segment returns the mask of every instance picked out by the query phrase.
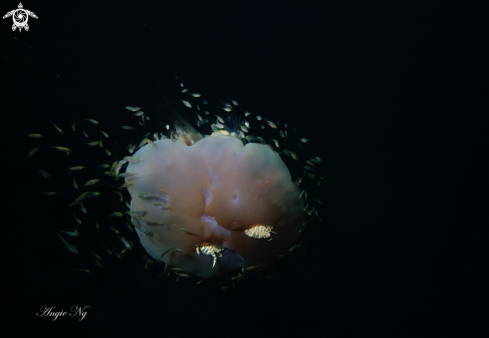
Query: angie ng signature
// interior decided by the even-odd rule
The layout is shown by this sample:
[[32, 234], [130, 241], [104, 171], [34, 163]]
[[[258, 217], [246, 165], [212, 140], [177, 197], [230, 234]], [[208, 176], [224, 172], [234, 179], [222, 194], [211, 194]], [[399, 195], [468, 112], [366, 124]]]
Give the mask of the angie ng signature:
[[59, 317], [65, 317], [67, 316], [72, 317], [79, 316], [79, 321], [83, 320], [87, 314], [86, 309], [91, 309], [90, 306], [86, 306], [82, 307], [76, 305], [72, 306], [69, 313], [63, 310], [57, 311], [55, 306], [50, 307], [43, 305], [40, 309], [40, 313], [36, 313], [36, 316], [41, 317], [52, 317], [52, 321], [55, 321]]

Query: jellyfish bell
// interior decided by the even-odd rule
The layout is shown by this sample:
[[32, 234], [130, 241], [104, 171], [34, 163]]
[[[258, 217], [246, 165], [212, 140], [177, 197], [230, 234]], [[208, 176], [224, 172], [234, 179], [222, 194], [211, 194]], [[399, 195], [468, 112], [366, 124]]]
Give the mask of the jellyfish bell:
[[267, 145], [252, 143], [245, 144], [236, 137], [219, 135], [204, 137], [194, 143], [188, 141], [192, 136], [187, 135], [175, 140], [165, 139], [154, 142], [154, 146], [147, 144], [133, 155], [142, 161], [129, 164], [126, 171], [136, 174], [125, 180], [131, 197], [131, 212], [146, 210], [144, 217], [131, 217], [141, 243], [149, 255], [155, 259], [180, 268], [188, 273], [204, 278], [215, 276], [230, 271], [238, 271], [255, 265], [257, 272], [269, 269], [298, 241], [303, 220], [303, 202], [298, 187], [292, 180], [287, 167], [278, 154]]
[[[131, 105], [116, 111], [118, 118], [107, 120], [101, 116], [80, 116], [74, 120], [54, 120], [26, 134], [33, 143], [29, 156], [45, 186], [43, 194], [73, 208], [75, 222], [58, 234], [56, 240], [72, 253], [89, 254], [99, 269], [110, 259], [121, 259], [129, 255], [142, 256], [145, 268], [152, 266], [163, 267], [169, 276], [207, 278], [230, 272], [232, 281], [244, 279], [253, 273], [269, 270], [286, 257], [293, 256], [303, 242], [301, 236], [318, 214], [318, 202], [309, 187], [319, 186], [324, 179], [316, 177], [316, 169], [321, 163], [320, 159], [311, 157], [307, 161], [309, 142], [300, 141], [293, 128], [278, 121], [273, 122], [249, 112], [241, 113], [242, 105], [233, 100], [212, 105], [199, 95], [185, 94], [182, 98], [186, 103], [167, 104], [160, 120], [150, 113], [155, 110]], [[43, 161], [38, 151], [40, 145], [52, 161]], [[88, 271], [92, 268], [83, 262], [76, 271]], [[293, 152], [298, 146], [301, 150], [299, 157]], [[194, 119], [197, 130], [190, 122]]]

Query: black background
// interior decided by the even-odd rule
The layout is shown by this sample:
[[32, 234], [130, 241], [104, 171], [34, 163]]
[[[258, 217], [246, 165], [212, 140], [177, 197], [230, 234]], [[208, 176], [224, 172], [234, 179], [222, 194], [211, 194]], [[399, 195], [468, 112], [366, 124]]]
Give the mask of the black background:
[[[488, 41], [481, 24], [486, 13], [477, 4], [460, 1], [226, 1], [175, 2], [123, 1], [46, 2], [29, 1], [22, 4], [40, 18], [29, 18], [30, 31], [11, 32], [11, 17], [0, 22], [0, 56], [2, 164], [2, 284], [0, 296], [4, 337], [25, 337], [25, 333], [67, 337], [186, 336], [193, 334], [208, 336], [363, 336], [373, 333], [390, 336], [433, 335], [445, 330], [471, 337], [487, 332], [487, 299], [484, 294], [488, 252], [486, 123], [487, 77], [482, 77], [482, 53]], [[330, 183], [325, 187], [322, 212], [326, 220], [307, 235], [307, 252], [263, 283], [245, 283], [226, 294], [213, 284], [196, 285], [156, 278], [133, 262], [118, 262], [92, 274], [73, 273], [72, 257], [52, 231], [73, 220], [64, 203], [55, 203], [40, 193], [39, 178], [26, 156], [35, 144], [23, 135], [52, 120], [68, 128], [75, 117], [90, 117], [118, 123], [118, 116], [125, 105], [158, 107], [158, 102], [170, 100], [161, 89], [174, 87], [175, 74], [189, 86], [209, 95], [231, 97], [272, 120], [285, 120], [313, 141], [314, 151], [325, 161], [322, 174]], [[66, 310], [75, 304], [91, 306], [86, 318], [80, 322], [73, 318], [36, 318], [42, 304]], [[16, 1], [2, 1], [0, 8], [2, 16], [19, 5]]]

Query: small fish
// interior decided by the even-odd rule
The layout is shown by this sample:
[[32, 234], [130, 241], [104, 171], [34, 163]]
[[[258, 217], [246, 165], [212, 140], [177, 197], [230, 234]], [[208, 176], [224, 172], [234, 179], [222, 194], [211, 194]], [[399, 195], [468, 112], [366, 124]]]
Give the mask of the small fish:
[[108, 168], [111, 166], [108, 164], [102, 164], [100, 165], [99, 166], [99, 167], [104, 168]]
[[82, 222], [76, 215], [75, 213], [74, 216], [74, 217], [77, 223], [79, 224], [83, 223]]
[[154, 202], [153, 205], [155, 206], [164, 208], [164, 210], [167, 210], [168, 209], [167, 204], [165, 204], [162, 202]]
[[102, 131], [100, 131], [104, 137], [109, 138], [109, 136], [106, 132]]
[[172, 252], [172, 247], [171, 247], [164, 252], [163, 253], [157, 261], [160, 261], [163, 256], [170, 252], [171, 250]]
[[39, 169], [38, 172], [45, 178], [51, 178], [53, 177], [46, 172], [46, 171]]
[[29, 152], [28, 157], [32, 157], [39, 149], [41, 145], [38, 146]]
[[262, 117], [258, 115], [257, 117], [256, 115], [257, 120], [260, 120], [258, 121], [262, 120]]
[[143, 220], [146, 224], [151, 226], [160, 225], [165, 225], [165, 223], [160, 221], [147, 220]]
[[136, 216], [140, 217], [144, 216], [147, 212], [146, 210], [138, 210], [136, 211], [127, 212], [125, 213], [132, 216]]
[[75, 190], [76, 189], [78, 189], [78, 186], [76, 182], [75, 178], [73, 178], [73, 182]]
[[75, 131], [76, 131], [76, 124], [78, 123], [78, 119], [77, 121], [73, 122], [72, 126], [72, 130]]
[[119, 239], [123, 242], [127, 249], [132, 250], [132, 248], [133, 244], [123, 237], [119, 237]]
[[139, 111], [134, 114], [132, 114], [132, 116], [141, 117], [143, 114], [144, 116], [144, 111]]
[[118, 194], [120, 197], [120, 201], [122, 204], [123, 200], [123, 196], [120, 192], [114, 191], [114, 193]]
[[189, 108], [192, 108], [192, 106], [188, 101], [182, 100], [181, 100], [184, 105]]
[[187, 93], [188, 91], [188, 89], [183, 89], [182, 88], [181, 93]]
[[57, 126], [57, 125], [50, 121], [51, 125], [52, 123], [53, 125], [59, 133], [64, 134], [63, 130]]
[[246, 117], [252, 114], [249, 112], [245, 112], [244, 114]]
[[78, 237], [79, 235], [78, 230], [77, 232], [77, 228], [81, 225], [77, 225], [79, 226], [76, 226], [74, 231], [67, 231], [60, 229], [58, 229], [58, 230], [67, 235], [71, 237]]
[[87, 273], [92, 273], [92, 271], [88, 269], [84, 269], [80, 268], [79, 269], [75, 269], [75, 271], [81, 271]]
[[305, 143], [309, 142], [309, 140], [305, 138], [301, 138], [301, 140], [304, 144]]
[[101, 139], [99, 142], [100, 149], [101, 148], [103, 148], [103, 144]]
[[127, 106], [124, 108], [130, 111], [135, 112], [143, 108], [141, 107], [137, 107]]
[[129, 126], [123, 126], [120, 128], [127, 130], [132, 130], [136, 129], [136, 128]]
[[99, 197], [101, 193], [99, 192], [94, 192], [90, 191], [82, 194], [73, 202], [68, 205], [71, 206], [77, 205], [82, 203], [85, 198], [93, 196], [98, 197]]
[[46, 196], [53, 196], [57, 195], [57, 192], [44, 192], [42, 193]]
[[122, 188], [127, 188], [132, 185], [134, 184], [131, 182], [126, 182], [119, 188], [124, 189]]
[[188, 229], [184, 228], [180, 228], [181, 231], [191, 234], [195, 234], [195, 233]]
[[245, 127], [247, 126], [241, 125], [240, 127], [242, 131], [247, 133], [248, 132], [250, 131]]
[[112, 165], [110, 169], [114, 172], [116, 176], [118, 175], [120, 170], [122, 167], [122, 165], [124, 164], [119, 161], [115, 161]]
[[197, 93], [193, 93], [189, 95], [192, 95], [190, 96], [197, 97], [201, 97], [201, 94]]
[[83, 186], [83, 188], [89, 186], [93, 185], [99, 182], [101, 180], [99, 179], [94, 179], [87, 181]]
[[327, 184], [326, 180], [322, 177], [320, 177], [320, 179], [317, 185], [318, 186], [322, 183], [320, 182], [324, 182], [323, 181]]
[[216, 115], [216, 117], [219, 122], [224, 124], [226, 122], [218, 115]]
[[113, 213], [108, 216], [111, 216], [121, 217], [124, 215], [120, 212], [113, 212]]
[[89, 136], [86, 132], [82, 130], [82, 132], [85, 138], [89, 138]]
[[236, 106], [238, 106], [238, 105], [237, 101], [233, 100], [231, 100], [232, 104]]
[[125, 172], [120, 174], [117, 176], [124, 178], [132, 177], [133, 176], [137, 175], [137, 173]]
[[277, 128], [277, 125], [271, 121], [267, 120], [267, 122], [269, 125], [271, 127], [275, 129]]
[[70, 149], [66, 147], [56, 146], [52, 146], [52, 148], [54, 148], [62, 152], [64, 152], [68, 155], [69, 155], [71, 151]]
[[188, 274], [180, 273], [175, 272], [176, 275], [180, 277], [192, 277]]
[[147, 143], [149, 143], [153, 148], [157, 148], [153, 141], [149, 139], [146, 139]]
[[78, 249], [71, 244], [66, 241], [60, 234], [56, 233], [57, 236], [61, 239], [63, 243], [66, 247], [67, 249], [73, 253], [77, 254], [79, 253]]
[[132, 143], [128, 148], [130, 154], [134, 153], [136, 147], [135, 143], [134, 146]]
[[144, 146], [147, 142], [147, 138], [146, 138], [142, 140], [137, 147], [137, 149], [138, 149]]
[[148, 200], [153, 199], [157, 199], [158, 197], [158, 195], [155, 195], [149, 192], [145, 192], [138, 194], [138, 198], [139, 197], [142, 199]]
[[258, 140], [259, 139], [255, 136], [251, 135], [247, 135], [245, 138], [250, 142], [253, 142]]
[[125, 158], [124, 156], [124, 160], [130, 161], [129, 162], [134, 164], [135, 163], [141, 162], [141, 158], [139, 157], [130, 156], [126, 156]]
[[292, 246], [289, 250], [289, 252], [293, 252], [295, 250], [300, 247], [301, 244], [299, 244]]
[[94, 124], [99, 125], [99, 122], [93, 119], [85, 119], [88, 121]]
[[97, 253], [92, 250], [92, 252], [94, 255], [98, 260], [102, 260], [102, 259]]
[[100, 142], [99, 144], [99, 141], [92, 141], [94, 142], [85, 143], [88, 145], [93, 147], [94, 146], [99, 146]]
[[106, 152], [108, 156], [111, 156], [112, 155], [110, 151], [106, 149]]
[[40, 134], [36, 133], [31, 133], [33, 134], [25, 134], [28, 136], [32, 138], [39, 139], [43, 138], [44, 136]]
[[79, 171], [85, 169], [85, 167], [83, 166], [76, 166], [72, 167], [68, 169], [65, 170], [72, 171]]
[[222, 109], [227, 112], [231, 112], [232, 110], [232, 108], [224, 107]]

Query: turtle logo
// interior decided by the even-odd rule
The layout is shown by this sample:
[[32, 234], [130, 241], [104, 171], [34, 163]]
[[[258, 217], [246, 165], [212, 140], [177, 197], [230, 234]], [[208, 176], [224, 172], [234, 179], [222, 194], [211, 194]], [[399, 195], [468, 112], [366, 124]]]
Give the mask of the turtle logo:
[[28, 21], [28, 17], [30, 16], [37, 19], [38, 18], [33, 12], [23, 9], [23, 7], [22, 3], [19, 3], [18, 8], [9, 12], [3, 16], [3, 19], [7, 18], [11, 16], [13, 17], [13, 21], [12, 30], [15, 31], [17, 27], [18, 28], [20, 32], [23, 27], [27, 32], [29, 29], [29, 27], [27, 23]]

